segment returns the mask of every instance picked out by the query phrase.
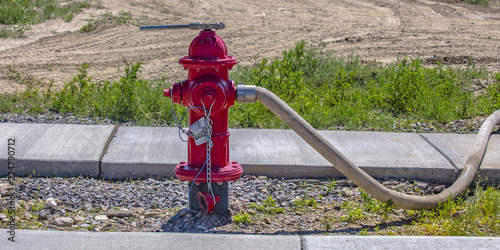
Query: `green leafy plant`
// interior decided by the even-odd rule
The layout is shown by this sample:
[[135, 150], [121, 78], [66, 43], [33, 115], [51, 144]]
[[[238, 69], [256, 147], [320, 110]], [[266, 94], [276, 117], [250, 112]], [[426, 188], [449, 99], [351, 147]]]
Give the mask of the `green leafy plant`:
[[492, 3], [492, 0], [461, 0], [464, 2], [472, 4], [484, 5], [488, 5], [491, 1]]
[[43, 201], [39, 200], [38, 202], [37, 200], [31, 208], [31, 211], [40, 211], [44, 209], [45, 207], [45, 203]]
[[360, 235], [367, 236], [369, 235], [368, 228], [363, 228], [365, 229], [361, 229], [358, 234]]
[[335, 178], [332, 178], [328, 183], [326, 187], [327, 188], [326, 192], [329, 194], [334, 194], [335, 192], [335, 187], [337, 186], [338, 182], [333, 179]]
[[272, 215], [274, 214], [283, 213], [284, 211], [284, 209], [277, 204], [276, 203], [276, 199], [271, 196], [267, 196], [265, 200], [259, 205], [254, 203], [250, 204], [250, 206], [254, 207], [259, 211], [263, 212], [263, 213]]
[[234, 222], [238, 224], [248, 224], [252, 222], [252, 216], [249, 214], [245, 212], [241, 213], [237, 213], [237, 214], [233, 216]]
[[[439, 65], [433, 68], [424, 67], [419, 59], [403, 59], [384, 67], [371, 63], [364, 63], [358, 56], [336, 57], [329, 53], [323, 52], [321, 47], [308, 46], [304, 43], [299, 43], [296, 47], [283, 53], [283, 58], [270, 61], [265, 59], [251, 67], [238, 68], [231, 76], [235, 81], [258, 85], [269, 89], [285, 101], [317, 129], [377, 130], [390, 131], [407, 128], [411, 124], [419, 122], [444, 124], [454, 120], [489, 115], [492, 111], [500, 108], [500, 73], [492, 73], [471, 65], [463, 69], [446, 67]], [[116, 121], [151, 126], [162, 125], [173, 126], [170, 99], [162, 97], [163, 89], [169, 87], [166, 78], [151, 81], [140, 78], [141, 63], [127, 63], [124, 72], [118, 81], [97, 82], [88, 75], [89, 64], [83, 64], [77, 75], [60, 90], [56, 91], [52, 90], [52, 83], [48, 84], [13, 69], [7, 72], [8, 78], [26, 85], [25, 91], [15, 94], [0, 94], [0, 113], [33, 113], [52, 112], [99, 119], [106, 118]], [[238, 104], [230, 109], [229, 122], [231, 127], [287, 128], [278, 118], [259, 103], [249, 104]], [[489, 77], [497, 80], [480, 92], [472, 92], [471, 87], [476, 80]], [[174, 105], [174, 110], [178, 113], [183, 113], [186, 109], [180, 105]], [[306, 183], [302, 182], [298, 184], [305, 187]]]
[[[294, 49], [284, 52], [283, 58], [270, 61], [265, 59], [255, 64], [254, 69], [238, 69], [232, 76], [237, 81], [264, 87], [270, 90], [286, 102], [314, 127], [322, 129], [340, 126], [347, 129], [374, 128], [378, 130], [390, 130], [399, 122], [403, 125], [418, 121], [436, 121], [443, 123], [458, 119], [463, 119], [486, 114], [492, 109], [484, 109], [494, 97], [483, 94], [485, 106], [477, 105], [479, 98], [470, 89], [475, 79], [484, 79], [491, 74], [480, 68], [476, 68], [473, 64], [464, 68], [453, 68], [440, 65], [433, 68], [424, 67], [420, 59], [403, 59], [384, 67], [368, 63], [362, 63], [359, 57], [353, 55], [343, 58], [322, 52], [319, 47], [308, 47], [303, 43], [299, 43]], [[245, 127], [283, 128], [286, 127], [264, 107], [258, 104], [238, 104], [231, 110], [230, 122], [236, 126]]]
[[363, 207], [365, 212], [380, 214], [384, 220], [385, 222], [393, 212], [395, 208], [392, 200], [390, 200], [384, 203], [382, 203], [374, 199], [367, 193], [363, 190], [362, 189], [360, 193], [363, 201]]
[[301, 209], [306, 212], [308, 207], [317, 208], [318, 206], [317, 200], [313, 198], [309, 198], [307, 194], [305, 192], [301, 197], [294, 202], [294, 205], [296, 209]]
[[381, 203], [374, 199], [367, 193], [363, 190], [361, 190], [360, 193], [361, 197], [363, 201], [364, 209], [366, 212], [375, 213], [379, 213], [381, 210]]
[[304, 189], [308, 188], [310, 184], [309, 185], [308, 181], [304, 180], [302, 180], [299, 182], [299, 186], [303, 189]]
[[341, 206], [345, 212], [346, 210], [347, 212], [348, 213], [340, 218], [343, 221], [353, 223], [365, 217], [363, 213], [363, 209], [356, 205], [354, 202], [350, 201], [344, 201]]
[[83, 32], [89, 32], [93, 31], [97, 29], [97, 25], [96, 23], [88, 22], [88, 24], [84, 26], [80, 29]]
[[482, 187], [478, 185], [474, 191], [474, 193], [470, 193], [463, 197], [455, 199], [451, 199], [441, 204], [435, 209], [423, 211], [417, 217], [414, 223], [415, 227], [419, 228], [419, 233], [423, 235], [469, 236], [496, 236], [500, 235], [500, 209], [498, 205], [500, 202], [500, 191], [494, 187]]

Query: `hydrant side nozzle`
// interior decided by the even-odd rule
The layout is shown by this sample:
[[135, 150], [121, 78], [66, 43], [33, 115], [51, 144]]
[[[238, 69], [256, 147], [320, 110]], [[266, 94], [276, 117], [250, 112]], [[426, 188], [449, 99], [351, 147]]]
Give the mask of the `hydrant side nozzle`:
[[239, 82], [236, 88], [236, 101], [242, 103], [255, 103], [256, 101], [256, 86], [254, 85], [245, 85]]
[[182, 93], [181, 95], [182, 89], [182, 84], [181, 82], [177, 82], [171, 87], [167, 89], [164, 89], [163, 93], [164, 95], [164, 97], [166, 97], [170, 98], [172, 102], [179, 104], [181, 104], [182, 100]]
[[171, 88], [167, 88], [169, 89], [164, 89], [163, 93], [164, 91], [164, 97], [167, 97], [171, 99]]

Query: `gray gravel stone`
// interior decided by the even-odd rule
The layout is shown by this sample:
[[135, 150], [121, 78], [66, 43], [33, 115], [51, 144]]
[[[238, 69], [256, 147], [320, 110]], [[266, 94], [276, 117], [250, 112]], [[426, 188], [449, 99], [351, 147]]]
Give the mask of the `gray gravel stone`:
[[51, 214], [49, 210], [45, 209], [44, 209], [40, 211], [39, 214], [39, 219], [42, 220], [47, 220], [50, 216]]
[[133, 217], [135, 213], [129, 210], [111, 210], [107, 212], [107, 216], [111, 218], [114, 217], [122, 218], [127, 217]]

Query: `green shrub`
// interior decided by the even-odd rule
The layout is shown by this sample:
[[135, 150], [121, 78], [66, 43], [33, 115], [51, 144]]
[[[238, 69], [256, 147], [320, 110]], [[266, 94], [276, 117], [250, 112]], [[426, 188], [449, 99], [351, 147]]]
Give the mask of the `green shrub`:
[[464, 2], [472, 4], [484, 5], [488, 5], [491, 1], [492, 3], [492, 0], [461, 0]]
[[[232, 75], [236, 81], [259, 86], [269, 89], [287, 103], [315, 128], [326, 129], [339, 125], [349, 129], [358, 129], [362, 127], [374, 127], [383, 130], [389, 130], [395, 119], [402, 117], [409, 121], [437, 121], [443, 123], [489, 113], [494, 108], [486, 109], [478, 104], [478, 99], [470, 89], [474, 79], [487, 77], [489, 73], [470, 64], [466, 69], [445, 67], [440, 65], [434, 68], [425, 68], [420, 60], [403, 59], [384, 67], [369, 63], [362, 63], [358, 56], [350, 56], [345, 58], [335, 57], [328, 53], [321, 53], [318, 47], [306, 47], [304, 43], [299, 43], [294, 49], [284, 52], [283, 59], [276, 59], [270, 62], [265, 59], [255, 65], [254, 70], [240, 69]], [[230, 112], [230, 121], [233, 126], [250, 127], [279, 128], [286, 127], [276, 117], [259, 104], [237, 104]], [[491, 88], [482, 103], [495, 102], [494, 92]]]
[[271, 196], [267, 196], [265, 200], [261, 203], [263, 204], [254, 204], [256, 203], [250, 204], [251, 207], [255, 207], [258, 211], [264, 212], [263, 213], [272, 215], [274, 214], [283, 213], [284, 211], [284, 209], [280, 207], [276, 204], [276, 199]]
[[431, 210], [422, 211], [420, 215], [418, 215], [414, 223], [421, 231], [419, 232], [424, 235], [449, 236], [498, 236], [500, 233], [500, 207], [497, 205], [500, 204], [500, 192], [497, 188], [491, 187], [476, 187], [474, 193], [456, 199], [450, 200], [441, 204], [436, 208]]
[[153, 84], [143, 79], [139, 79], [138, 74], [140, 71], [141, 64], [137, 63], [133, 65], [128, 64], [125, 68], [125, 75], [115, 82], [111, 83], [107, 81], [101, 84], [93, 81], [87, 74], [88, 65], [84, 64], [82, 68], [78, 69], [80, 73], [60, 91], [54, 94], [54, 96], [51, 108], [56, 111], [62, 113], [71, 113], [79, 116], [106, 117], [119, 122], [134, 122], [140, 125], [162, 124], [172, 121], [171, 113], [167, 111], [171, 109], [170, 101], [162, 95], [165, 84], [161, 82]]
[[243, 213], [237, 213], [237, 214], [233, 216], [234, 222], [238, 224], [240, 223], [244, 224], [248, 224], [252, 222], [252, 216], [249, 214], [245, 212], [241, 212]]
[[[283, 58], [270, 61], [264, 59], [253, 67], [238, 68], [231, 76], [235, 81], [265, 87], [280, 97], [314, 127], [318, 129], [329, 129], [339, 127], [350, 130], [370, 129], [390, 131], [402, 126], [417, 122], [434, 122], [447, 123], [454, 120], [486, 115], [500, 108], [500, 72], [492, 76], [497, 81], [480, 91], [471, 91], [478, 79], [489, 77], [493, 74], [470, 64], [467, 68], [452, 68], [439, 65], [433, 68], [424, 67], [420, 60], [403, 59], [384, 67], [362, 62], [358, 56], [335, 57], [330, 53], [321, 52], [321, 47], [309, 47], [300, 42], [295, 48], [283, 53]], [[28, 89], [18, 94], [0, 96], [0, 112], [44, 112], [51, 111], [98, 118], [110, 118], [118, 122], [129, 122], [139, 125], [174, 125], [171, 113], [171, 101], [163, 96], [163, 89], [168, 87], [164, 79], [153, 82], [140, 78], [140, 63], [126, 65], [124, 75], [116, 82], [96, 82], [87, 74], [88, 65], [82, 65], [77, 75], [58, 92], [40, 91], [46, 87], [40, 83], [28, 84], [39, 80], [28, 77], [20, 77], [13, 73], [8, 73], [12, 79], [26, 85]], [[285, 124], [259, 103], [238, 103], [229, 110], [229, 127], [272, 128], [286, 128]], [[181, 113], [186, 109], [180, 105], [174, 105], [175, 112]]]

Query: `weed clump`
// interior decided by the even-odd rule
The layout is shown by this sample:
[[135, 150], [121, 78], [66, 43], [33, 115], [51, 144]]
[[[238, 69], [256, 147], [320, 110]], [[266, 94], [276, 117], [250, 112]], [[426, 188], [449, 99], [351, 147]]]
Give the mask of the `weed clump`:
[[[473, 64], [464, 69], [445, 67], [439, 64], [433, 68], [424, 67], [421, 60], [402, 59], [383, 68], [373, 63], [362, 62], [358, 56], [351, 55], [345, 58], [335, 57], [329, 53], [320, 52], [321, 47], [307, 47], [303, 41], [293, 49], [283, 53], [283, 58], [270, 61], [265, 59], [255, 64], [253, 69], [241, 68], [232, 76], [238, 81], [267, 88], [286, 102], [316, 129], [326, 129], [339, 127], [349, 130], [357, 130], [364, 128], [375, 130], [394, 130], [395, 123], [402, 127], [415, 122], [435, 121], [443, 124], [458, 119], [465, 119], [483, 115], [489, 115], [492, 111], [500, 108], [498, 72], [496, 82], [479, 93], [472, 90], [476, 80], [485, 78], [489, 76], [485, 71], [476, 69]], [[262, 105], [248, 104], [238, 104], [230, 112], [230, 125], [241, 127], [285, 128], [284, 124]]]
[[[379, 66], [374, 63], [363, 62], [358, 56], [336, 57], [329, 53], [321, 51], [322, 47], [311, 47], [302, 42], [293, 49], [283, 52], [283, 58], [270, 61], [265, 59], [251, 67], [238, 68], [231, 76], [237, 82], [242, 82], [267, 88], [286, 102], [316, 129], [374, 130], [383, 131], [393, 131], [406, 128], [415, 123], [433, 123], [446, 124], [451, 121], [488, 115], [495, 110], [500, 109], [500, 73], [491, 73], [477, 68], [472, 64], [465, 69], [440, 66], [432, 68], [424, 67], [422, 61], [418, 60], [403, 59], [387, 66]], [[27, 86], [23, 93], [0, 95], [0, 113], [30, 113], [53, 112], [98, 118], [110, 118], [117, 122], [124, 122], [147, 126], [166, 125], [173, 125], [171, 101], [162, 95], [164, 89], [170, 87], [165, 84], [165, 78], [155, 81], [146, 80], [140, 77], [141, 63], [127, 64], [122, 77], [117, 81], [96, 82], [88, 74], [89, 64], [83, 64], [78, 74], [59, 91], [52, 91], [52, 82], [47, 86], [39, 80], [14, 70], [7, 72], [8, 77]], [[259, 103], [252, 104], [238, 103], [230, 109], [229, 122], [230, 127], [245, 128], [286, 128], [285, 124]], [[493, 79], [491, 84], [478, 90], [477, 81], [486, 78]], [[176, 113], [183, 113], [186, 109], [179, 105], [173, 105]]]

